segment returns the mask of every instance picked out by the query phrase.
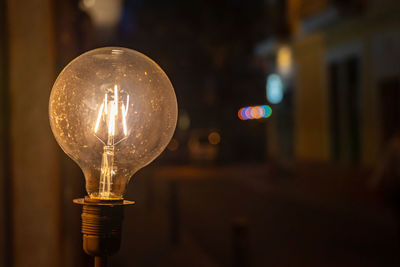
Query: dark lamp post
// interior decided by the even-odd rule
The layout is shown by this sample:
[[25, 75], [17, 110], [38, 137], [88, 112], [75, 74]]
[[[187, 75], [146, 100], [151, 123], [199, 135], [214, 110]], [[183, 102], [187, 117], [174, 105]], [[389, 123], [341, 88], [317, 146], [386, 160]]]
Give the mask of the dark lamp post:
[[103, 267], [107, 266], [107, 257], [116, 253], [120, 249], [123, 212], [124, 206], [129, 205], [133, 205], [134, 201], [120, 200], [95, 200], [88, 197], [84, 198], [76, 199], [73, 202], [82, 206], [82, 213], [81, 217], [82, 221], [83, 247], [84, 251], [89, 255], [95, 257], [95, 267]]

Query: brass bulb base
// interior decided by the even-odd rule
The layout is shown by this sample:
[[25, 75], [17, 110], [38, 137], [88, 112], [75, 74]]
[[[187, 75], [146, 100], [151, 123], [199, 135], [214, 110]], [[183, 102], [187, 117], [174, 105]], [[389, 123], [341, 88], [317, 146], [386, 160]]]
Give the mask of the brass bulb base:
[[83, 248], [86, 254], [97, 257], [101, 257], [113, 255], [120, 249], [121, 237], [121, 232], [123, 216], [123, 206], [135, 204], [131, 201], [121, 200], [108, 200], [92, 199], [88, 197], [79, 199], [75, 199], [74, 203], [82, 205], [82, 212], [81, 216], [82, 220]]

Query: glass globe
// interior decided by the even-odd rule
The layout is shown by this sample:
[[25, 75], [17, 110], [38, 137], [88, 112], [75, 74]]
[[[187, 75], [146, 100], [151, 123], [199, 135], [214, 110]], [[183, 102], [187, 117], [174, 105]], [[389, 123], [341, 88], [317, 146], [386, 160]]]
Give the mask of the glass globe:
[[173, 87], [167, 76], [157, 64], [145, 55], [131, 49], [116, 47], [107, 47], [89, 51], [76, 58], [65, 67], [56, 80], [52, 89], [49, 102], [49, 113], [51, 129], [58, 143], [66, 154], [72, 158], [81, 168], [86, 180], [86, 189], [90, 198], [107, 199], [122, 199], [128, 182], [134, 173], [151, 162], [163, 151], [173, 135], [176, 126], [177, 116], [177, 102]]

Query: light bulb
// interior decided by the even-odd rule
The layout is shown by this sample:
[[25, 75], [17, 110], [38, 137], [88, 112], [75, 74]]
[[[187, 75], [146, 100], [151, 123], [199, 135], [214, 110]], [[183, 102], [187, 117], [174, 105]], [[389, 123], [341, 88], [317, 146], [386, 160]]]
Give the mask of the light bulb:
[[122, 199], [128, 182], [134, 173], [154, 160], [165, 148], [169, 142], [175, 130], [177, 118], [177, 104], [174, 90], [167, 76], [157, 64], [145, 55], [131, 49], [116, 47], [107, 47], [89, 51], [76, 58], [65, 67], [56, 80], [51, 91], [49, 106], [50, 125], [56, 140], [66, 154], [72, 158], [81, 168], [85, 176], [87, 192], [90, 198], [101, 199]]

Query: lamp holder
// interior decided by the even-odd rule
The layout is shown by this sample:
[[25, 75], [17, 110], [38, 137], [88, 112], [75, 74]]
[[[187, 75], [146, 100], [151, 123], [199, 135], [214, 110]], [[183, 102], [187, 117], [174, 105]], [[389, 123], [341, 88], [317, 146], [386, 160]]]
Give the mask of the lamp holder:
[[92, 199], [86, 196], [85, 198], [74, 199], [73, 202], [82, 206], [82, 212], [81, 216], [82, 222], [82, 226], [81, 231], [83, 235], [83, 250], [89, 255], [95, 257], [96, 266], [106, 266], [106, 257], [114, 254], [119, 251], [121, 240], [121, 229], [123, 217], [123, 207], [129, 205], [133, 205], [134, 201], [120, 200], [110, 200]]

